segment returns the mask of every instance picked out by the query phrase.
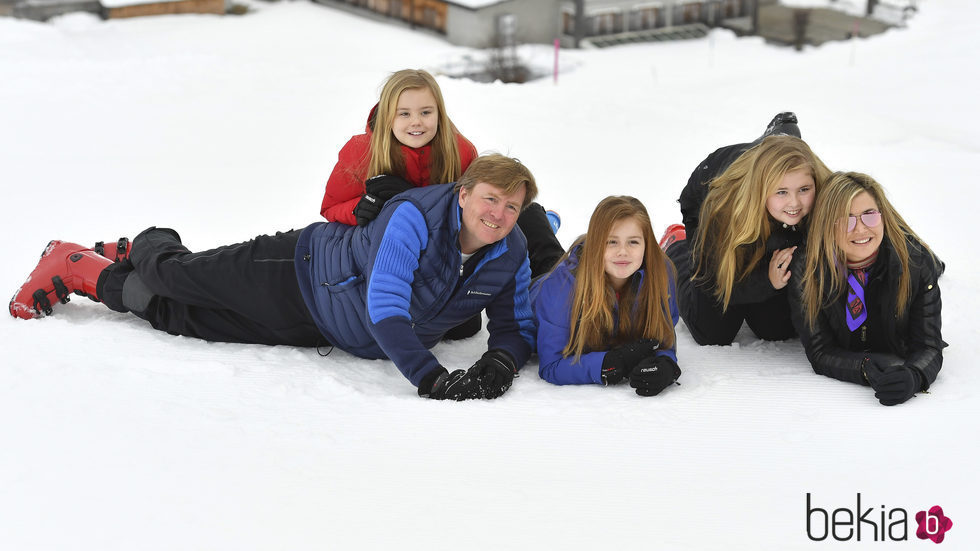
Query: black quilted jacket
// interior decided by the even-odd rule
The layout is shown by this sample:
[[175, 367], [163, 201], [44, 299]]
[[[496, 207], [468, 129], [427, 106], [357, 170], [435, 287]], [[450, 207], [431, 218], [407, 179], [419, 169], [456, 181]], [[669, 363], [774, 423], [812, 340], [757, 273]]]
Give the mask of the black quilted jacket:
[[[818, 316], [816, 326], [812, 330], [804, 321], [801, 308], [799, 278], [793, 277], [790, 300], [794, 323], [815, 373], [845, 381], [866, 384], [861, 371], [862, 364], [872, 354], [885, 363], [897, 363], [917, 369], [922, 376], [923, 390], [928, 389], [942, 367], [942, 349], [947, 346], [941, 335], [941, 297], [938, 280], [945, 267], [943, 263], [933, 259], [917, 241], [909, 239], [911, 297], [907, 314], [900, 318], [895, 316], [896, 292], [901, 266], [887, 237], [883, 241], [877, 259], [869, 272], [865, 292], [868, 315], [864, 330], [870, 336], [864, 341], [848, 329], [845, 318], [845, 296], [822, 309]], [[795, 274], [802, 274], [804, 255], [795, 254], [792, 266]]]

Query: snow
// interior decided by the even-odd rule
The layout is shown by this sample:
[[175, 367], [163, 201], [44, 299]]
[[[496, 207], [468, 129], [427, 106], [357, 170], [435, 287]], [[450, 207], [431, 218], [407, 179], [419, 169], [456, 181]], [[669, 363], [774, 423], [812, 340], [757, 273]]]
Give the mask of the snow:
[[506, 0], [448, 0], [447, 3], [456, 5], [467, 8], [472, 10], [476, 10], [497, 4], [503, 3]]
[[[700, 40], [561, 53], [562, 75], [521, 86], [439, 78], [453, 121], [481, 149], [519, 157], [537, 175], [543, 205], [561, 212], [564, 245], [584, 231], [593, 206], [608, 193], [636, 195], [648, 205], [658, 231], [680, 219], [676, 198], [697, 162], [720, 145], [754, 139], [777, 111], [796, 111], [804, 137], [831, 168], [864, 171], [881, 180], [904, 216], [944, 259], [946, 365], [931, 391], [895, 408], [881, 407], [870, 390], [813, 374], [797, 342], [764, 343], [745, 331], [731, 347], [697, 347], [682, 323], [677, 330], [682, 385], [645, 400], [624, 387], [556, 387], [539, 380], [533, 361], [505, 397], [492, 402], [440, 403], [421, 400], [390, 362], [361, 360], [336, 349], [323, 358], [314, 349], [209, 343], [165, 334], [80, 297], [43, 320], [0, 320], [0, 540], [4, 549], [164, 550], [183, 549], [810, 549], [804, 508], [808, 491], [815, 507], [854, 509], [857, 492], [866, 507], [908, 510], [910, 541], [879, 546], [888, 549], [933, 545], [916, 539], [914, 513], [939, 504], [954, 523], [941, 549], [973, 549], [978, 538], [978, 410], [977, 253], [972, 207], [980, 202], [974, 179], [980, 160], [976, 21], [980, 5], [969, 0], [925, 1], [905, 29], [797, 52], [719, 30]], [[109, 241], [153, 225], [175, 227], [192, 249], [204, 249], [316, 221], [324, 183], [346, 138], [359, 131], [387, 73], [406, 67], [438, 68], [473, 53], [432, 37], [305, 2], [256, 3], [245, 17], [169, 16], [107, 21], [75, 13], [44, 24], [0, 17], [0, 171], [6, 236], [0, 286], [12, 294], [28, 274], [47, 240]], [[467, 367], [483, 352], [486, 336], [437, 346], [434, 353], [450, 368]], [[543, 68], [551, 65], [549, 47], [524, 47], [520, 53]]]
[[182, 0], [100, 0], [100, 4], [105, 8], [117, 8], [140, 5], [178, 2]]

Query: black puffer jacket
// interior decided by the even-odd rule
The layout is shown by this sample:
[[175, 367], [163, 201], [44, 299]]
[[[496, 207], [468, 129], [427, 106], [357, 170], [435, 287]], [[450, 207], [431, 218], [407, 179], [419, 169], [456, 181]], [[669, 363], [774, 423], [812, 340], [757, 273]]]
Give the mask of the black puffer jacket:
[[[775, 250], [802, 245], [806, 234], [806, 220], [798, 226], [786, 226], [771, 219], [770, 235], [766, 243], [766, 253], [752, 272], [733, 286], [730, 305], [762, 303], [782, 292], [773, 288], [768, 275], [769, 263]], [[699, 228], [700, 209], [709, 191], [708, 183], [727, 168], [743, 153], [758, 142], [729, 145], [718, 149], [707, 157], [692, 174], [679, 199], [684, 224], [687, 238], [693, 240]], [[714, 283], [710, 281], [699, 281], [698, 286], [705, 289], [713, 289]], [[709, 275], [714, 273], [710, 266], [706, 268]], [[696, 260], [692, 260], [692, 272], [696, 267]]]
[[[873, 354], [886, 363], [896, 363], [917, 369], [922, 376], [922, 390], [928, 390], [942, 366], [942, 349], [948, 345], [941, 338], [941, 295], [937, 280], [944, 270], [943, 263], [933, 259], [917, 240], [909, 240], [911, 298], [906, 316], [899, 318], [895, 315], [898, 283], [901, 266], [890, 241], [884, 238], [878, 257], [868, 273], [868, 281], [865, 287], [865, 303], [868, 309], [867, 330], [872, 336], [866, 350], [856, 350], [855, 340], [845, 321], [845, 296], [819, 312], [815, 326], [811, 331], [803, 316], [799, 278], [793, 277], [790, 300], [793, 321], [814, 372], [840, 380], [867, 385], [861, 370], [862, 364]], [[805, 256], [797, 252], [791, 266], [795, 273], [801, 274]]]
[[766, 252], [754, 268], [744, 279], [734, 282], [730, 301], [731, 305], [760, 303], [784, 292], [785, 288], [777, 290], [773, 287], [768, 274], [771, 259], [774, 252], [785, 248], [804, 245], [806, 234], [805, 219], [804, 223], [796, 226], [787, 226], [771, 220], [771, 233], [766, 242]]
[[683, 223], [688, 237], [693, 236], [698, 227], [700, 210], [702, 204], [708, 193], [708, 183], [723, 172], [743, 153], [756, 142], [725, 146], [718, 149], [705, 158], [692, 173], [678, 200], [681, 210]]

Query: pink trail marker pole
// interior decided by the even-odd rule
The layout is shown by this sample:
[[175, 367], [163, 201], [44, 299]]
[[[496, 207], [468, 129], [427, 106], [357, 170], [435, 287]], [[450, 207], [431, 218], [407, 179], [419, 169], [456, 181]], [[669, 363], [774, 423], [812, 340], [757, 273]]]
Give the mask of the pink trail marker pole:
[[554, 42], [555, 49], [554, 56], [553, 81], [555, 85], [557, 85], [558, 79], [558, 70], [560, 43], [560, 39], [556, 38]]

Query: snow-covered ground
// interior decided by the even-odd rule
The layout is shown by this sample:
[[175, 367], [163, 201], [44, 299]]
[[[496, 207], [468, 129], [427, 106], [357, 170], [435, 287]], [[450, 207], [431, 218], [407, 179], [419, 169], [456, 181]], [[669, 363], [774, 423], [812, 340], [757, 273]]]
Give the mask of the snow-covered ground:
[[[518, 86], [440, 79], [451, 117], [479, 149], [517, 156], [536, 173], [544, 205], [562, 212], [561, 241], [567, 245], [584, 230], [594, 205], [607, 194], [634, 194], [649, 206], [658, 231], [680, 219], [675, 199], [697, 162], [718, 146], [756, 138], [776, 111], [796, 110], [805, 139], [832, 168], [865, 171], [881, 181], [910, 223], [948, 263], [944, 278], [946, 363], [932, 391], [895, 408], [881, 407], [869, 389], [812, 374], [798, 342], [764, 343], [744, 332], [732, 347], [696, 347], [682, 323], [678, 328], [682, 384], [655, 398], [639, 398], [626, 387], [557, 387], [543, 382], [530, 363], [505, 397], [492, 402], [443, 403], [420, 400], [390, 362], [361, 360], [338, 350], [323, 358], [314, 349], [216, 344], [168, 335], [79, 297], [42, 321], [0, 320], [0, 550], [503, 549], [796, 549], [848, 547], [830, 537], [818, 544], [808, 540], [806, 506], [855, 511], [857, 495], [880, 529], [880, 511], [906, 510], [909, 542], [874, 543], [867, 523], [860, 540], [873, 549], [931, 548], [915, 536], [915, 513], [939, 504], [955, 524], [940, 549], [975, 549], [980, 537], [977, 418], [980, 389], [975, 207], [980, 149], [976, 25], [980, 4], [970, 0], [930, 0], [902, 31], [798, 52], [716, 30], [702, 40], [561, 53], [561, 77]], [[53, 237], [86, 243], [134, 235], [148, 224], [176, 227], [192, 249], [202, 249], [316, 221], [324, 183], [346, 138], [359, 131], [387, 73], [407, 66], [437, 69], [470, 53], [440, 40], [305, 2], [258, 3], [245, 17], [175, 16], [106, 21], [74, 14], [45, 24], [0, 18], [0, 165], [5, 235], [0, 287], [12, 295]], [[483, 336], [437, 347], [434, 353], [450, 368], [468, 367], [485, 348]], [[550, 49], [523, 49], [536, 65], [550, 66]], [[825, 535], [820, 511], [811, 515], [811, 536]]]

